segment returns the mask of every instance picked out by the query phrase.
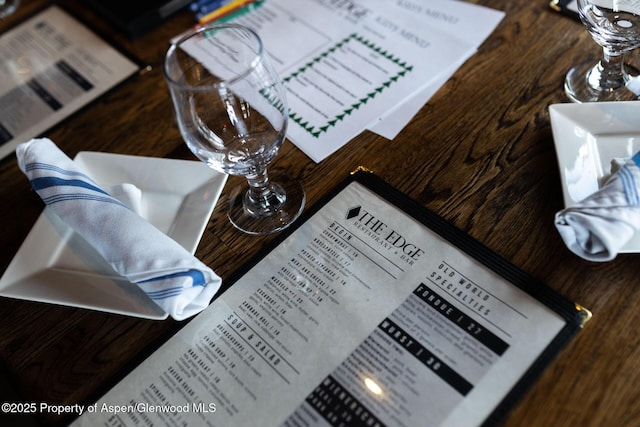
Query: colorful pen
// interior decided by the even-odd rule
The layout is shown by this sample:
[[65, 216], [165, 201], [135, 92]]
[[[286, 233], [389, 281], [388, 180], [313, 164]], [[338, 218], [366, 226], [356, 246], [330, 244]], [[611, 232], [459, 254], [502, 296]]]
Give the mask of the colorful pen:
[[217, 19], [216, 21], [219, 23], [223, 23], [228, 22], [237, 18], [253, 10], [265, 0], [257, 0], [251, 4]]
[[197, 12], [202, 8], [212, 4], [220, 4], [221, 6], [222, 0], [199, 0], [192, 2], [189, 6], [189, 10], [192, 12]]
[[196, 17], [198, 19], [201, 17], [206, 15], [232, 2], [234, 0], [219, 0], [202, 6], [200, 8], [197, 12]]
[[256, 2], [258, 0], [235, 0], [199, 18], [198, 21], [201, 24], [206, 24], [224, 17], [242, 9], [243, 8], [251, 4]]

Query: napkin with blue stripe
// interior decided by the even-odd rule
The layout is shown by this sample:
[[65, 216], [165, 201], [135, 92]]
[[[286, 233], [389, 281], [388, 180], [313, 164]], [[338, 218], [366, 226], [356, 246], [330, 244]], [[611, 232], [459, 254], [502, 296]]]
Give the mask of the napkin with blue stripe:
[[609, 261], [615, 258], [621, 249], [634, 235], [640, 228], [640, 152], [626, 160], [613, 160], [612, 165], [612, 175], [602, 188], [575, 205], [562, 210], [556, 214], [555, 225], [568, 248], [576, 254], [587, 260], [594, 261]]
[[192, 316], [206, 308], [221, 285], [221, 279], [209, 268], [176, 242], [100, 187], [69, 158], [50, 139], [40, 138], [19, 145], [16, 150], [18, 165], [30, 180], [32, 186], [51, 211], [83, 238], [111, 265], [116, 272], [137, 285], [158, 305], [176, 320], [182, 320]]

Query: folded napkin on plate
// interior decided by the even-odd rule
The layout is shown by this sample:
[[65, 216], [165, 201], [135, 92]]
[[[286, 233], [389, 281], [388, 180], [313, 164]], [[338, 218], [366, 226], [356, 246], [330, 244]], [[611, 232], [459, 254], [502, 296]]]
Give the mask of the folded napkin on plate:
[[176, 320], [183, 320], [203, 310], [209, 303], [221, 284], [221, 279], [209, 268], [176, 242], [102, 189], [70, 159], [49, 139], [35, 139], [18, 146], [16, 150], [19, 167], [29, 178], [34, 189], [53, 212], [66, 224], [86, 240], [118, 273], [137, 285], [158, 305]]
[[618, 252], [633, 236], [640, 228], [640, 151], [630, 159], [622, 161], [615, 161], [612, 170], [613, 174], [600, 190], [576, 204], [557, 213], [555, 220], [556, 227], [568, 248], [576, 254], [589, 261], [608, 261], [614, 259]]

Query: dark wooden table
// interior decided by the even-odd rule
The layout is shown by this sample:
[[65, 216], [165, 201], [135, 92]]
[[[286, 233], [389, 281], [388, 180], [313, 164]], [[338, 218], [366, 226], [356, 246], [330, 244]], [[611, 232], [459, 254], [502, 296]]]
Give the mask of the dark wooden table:
[[[474, 2], [505, 11], [507, 15], [493, 34], [422, 109], [393, 142], [366, 131], [318, 165], [287, 141], [274, 165], [285, 170], [303, 182], [310, 206], [357, 166], [363, 164], [402, 191], [559, 292], [593, 311], [594, 318], [558, 357], [506, 418], [504, 426], [640, 426], [640, 283], [640, 263], [637, 255], [623, 255], [608, 263], [588, 263], [568, 252], [552, 223], [555, 212], [563, 207], [559, 173], [549, 121], [548, 105], [567, 101], [563, 91], [563, 79], [570, 66], [588, 57], [596, 58], [600, 52], [579, 22], [550, 10], [545, 0], [479, 0]], [[8, 383], [0, 387], [5, 394], [9, 383], [16, 395], [5, 400], [59, 404], [91, 403], [111, 384], [179, 326], [177, 322], [144, 320], [80, 309], [2, 298], [0, 302], [0, 370]], [[161, 157], [192, 159], [176, 128], [161, 71], [161, 62], [170, 38], [190, 26], [193, 18], [185, 11], [138, 40], [130, 41], [76, 1], [60, 1], [92, 27], [151, 67], [150, 71], [125, 83], [47, 133], [70, 157], [83, 150]], [[0, 272], [5, 270], [44, 207], [17, 166], [14, 155], [0, 161]], [[224, 211], [227, 196], [223, 194], [207, 227], [196, 255], [225, 279], [274, 237], [251, 237], [235, 230], [227, 221]], [[23, 0], [18, 13], [0, 24], [1, 32], [48, 4], [43, 0]], [[65, 424], [69, 419], [38, 414], [35, 419], [42, 424]]]

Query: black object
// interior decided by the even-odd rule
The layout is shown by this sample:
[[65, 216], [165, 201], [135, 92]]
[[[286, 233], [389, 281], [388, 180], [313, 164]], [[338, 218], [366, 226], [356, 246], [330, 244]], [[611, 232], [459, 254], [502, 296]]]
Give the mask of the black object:
[[579, 14], [577, 8], [576, 0], [550, 0], [549, 6], [557, 12], [562, 13], [575, 19], [579, 20]]
[[193, 0], [140, 0], [136, 1], [116, 0], [82, 0], [99, 14], [113, 23], [131, 39], [139, 37], [157, 26], [174, 14], [189, 4]]

